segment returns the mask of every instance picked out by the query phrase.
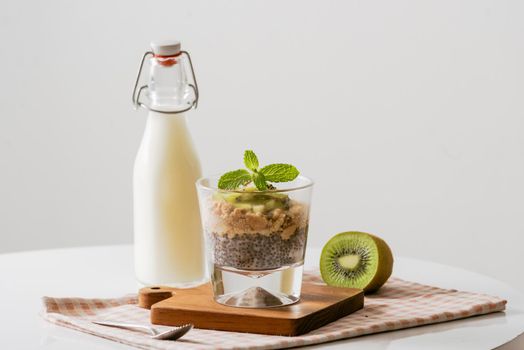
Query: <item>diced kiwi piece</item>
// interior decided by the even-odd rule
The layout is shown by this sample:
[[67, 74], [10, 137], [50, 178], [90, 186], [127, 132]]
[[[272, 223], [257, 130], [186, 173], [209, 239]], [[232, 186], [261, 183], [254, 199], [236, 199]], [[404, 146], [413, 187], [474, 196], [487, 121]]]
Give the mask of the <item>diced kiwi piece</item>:
[[235, 203], [234, 206], [238, 208], [248, 210], [250, 210], [254, 207], [251, 204], [247, 203]]
[[266, 209], [265, 205], [254, 205], [252, 206], [253, 212], [258, 213], [262, 213], [267, 210]]
[[270, 211], [271, 210], [279, 208], [282, 208], [286, 205], [280, 201], [278, 201], [273, 199], [266, 201], [265, 206], [266, 210]]
[[216, 201], [225, 201], [231, 203], [236, 203], [236, 199], [242, 194], [238, 193], [220, 192], [219, 192], [215, 192], [213, 195], [213, 199]]
[[246, 209], [247, 207], [245, 204], [256, 207], [258, 212], [269, 211], [278, 208], [283, 208], [287, 206], [289, 202], [289, 198], [286, 194], [278, 193], [265, 193], [250, 191], [246, 191], [244, 192], [236, 192], [232, 193], [226, 192], [216, 192], [213, 198], [216, 200], [225, 201], [232, 204], [236, 207]]

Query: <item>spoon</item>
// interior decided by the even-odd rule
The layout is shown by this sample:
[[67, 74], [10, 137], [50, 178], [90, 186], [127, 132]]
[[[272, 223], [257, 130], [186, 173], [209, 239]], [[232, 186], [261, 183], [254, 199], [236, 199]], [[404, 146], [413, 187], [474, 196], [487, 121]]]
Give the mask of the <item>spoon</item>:
[[193, 328], [193, 324], [187, 324], [177, 327], [168, 330], [163, 332], [160, 332], [153, 328], [148, 326], [136, 324], [123, 323], [119, 322], [103, 321], [92, 321], [92, 323], [100, 325], [131, 330], [138, 330], [142, 331], [144, 330], [150, 333], [152, 339], [163, 340], [176, 340], [180, 338]]

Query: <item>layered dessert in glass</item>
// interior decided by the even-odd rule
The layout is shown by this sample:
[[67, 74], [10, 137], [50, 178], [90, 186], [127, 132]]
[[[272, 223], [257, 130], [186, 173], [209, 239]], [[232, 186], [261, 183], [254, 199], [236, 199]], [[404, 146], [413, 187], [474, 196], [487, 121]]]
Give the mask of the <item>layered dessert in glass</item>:
[[262, 191], [250, 187], [236, 190], [218, 190], [216, 177], [201, 179], [197, 183], [207, 254], [215, 300], [226, 305], [241, 307], [273, 307], [291, 304], [299, 300], [304, 257], [308, 231], [309, 211], [312, 181], [299, 175], [295, 180], [287, 183], [279, 188]]

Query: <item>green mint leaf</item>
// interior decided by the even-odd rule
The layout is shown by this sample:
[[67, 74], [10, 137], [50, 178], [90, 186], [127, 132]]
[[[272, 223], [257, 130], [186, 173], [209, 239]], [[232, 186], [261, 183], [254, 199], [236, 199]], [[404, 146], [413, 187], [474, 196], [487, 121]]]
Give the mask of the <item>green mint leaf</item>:
[[218, 182], [218, 188], [226, 190], [232, 190], [236, 189], [241, 186], [244, 186], [251, 182], [252, 180], [250, 173], [244, 169], [239, 169], [234, 171], [228, 172], [221, 176]]
[[282, 164], [271, 164], [264, 167], [258, 172], [262, 173], [264, 176], [266, 181], [273, 182], [286, 182], [294, 180], [299, 174], [299, 172], [293, 165], [287, 164]]
[[251, 150], [246, 150], [244, 153], [244, 163], [247, 169], [240, 169], [226, 173], [219, 179], [218, 184], [219, 189], [230, 190], [234, 190], [253, 182], [257, 189], [261, 191], [277, 189], [273, 185], [268, 182], [286, 182], [294, 180], [299, 174], [299, 172], [293, 165], [280, 163], [268, 165], [259, 170], [259, 162], [255, 153]]
[[257, 170], [259, 166], [259, 162], [257, 157], [255, 153], [251, 150], [246, 150], [244, 154], [244, 163], [247, 168], [253, 171]]
[[267, 190], [268, 187], [267, 186], [266, 180], [263, 174], [261, 173], [253, 173], [252, 178], [254, 183], [258, 190], [263, 191], [263, 190]]

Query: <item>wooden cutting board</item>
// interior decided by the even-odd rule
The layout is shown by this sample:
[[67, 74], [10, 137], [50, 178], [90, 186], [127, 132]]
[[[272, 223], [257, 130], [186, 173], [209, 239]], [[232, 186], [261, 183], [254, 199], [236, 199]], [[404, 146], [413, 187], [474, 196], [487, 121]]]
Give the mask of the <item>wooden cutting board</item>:
[[214, 301], [211, 285], [207, 284], [192, 289], [177, 289], [166, 287], [150, 287], [141, 289], [139, 293], [139, 306], [151, 309], [150, 317], [153, 324], [175, 326], [191, 322], [197, 328], [276, 335], [294, 336], [306, 333], [336, 320], [362, 308], [364, 303], [364, 296], [363, 291], [358, 289], [333, 287], [309, 282], [303, 282], [301, 300], [293, 305], [266, 309], [240, 308], [221, 305]]

